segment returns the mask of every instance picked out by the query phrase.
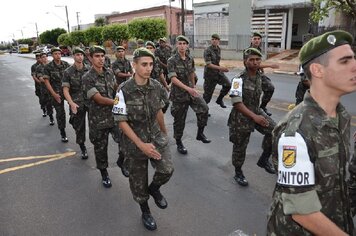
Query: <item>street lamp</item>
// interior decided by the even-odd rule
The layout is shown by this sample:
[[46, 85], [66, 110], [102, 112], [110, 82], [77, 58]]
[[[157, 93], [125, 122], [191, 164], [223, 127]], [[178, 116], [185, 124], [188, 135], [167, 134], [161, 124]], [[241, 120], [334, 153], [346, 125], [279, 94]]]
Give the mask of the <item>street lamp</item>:
[[66, 12], [66, 16], [67, 22], [66, 20], [67, 25], [68, 33], [70, 33], [70, 28], [69, 24], [68, 11], [67, 5], [63, 6], [64, 5], [57, 6], [57, 5], [54, 7], [64, 7]]

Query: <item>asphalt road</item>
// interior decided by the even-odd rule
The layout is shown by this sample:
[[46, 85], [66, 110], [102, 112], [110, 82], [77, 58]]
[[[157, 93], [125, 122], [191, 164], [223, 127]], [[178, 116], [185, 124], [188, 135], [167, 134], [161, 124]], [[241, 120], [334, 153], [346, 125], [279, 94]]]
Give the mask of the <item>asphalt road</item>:
[[[34, 94], [34, 85], [30, 75], [30, 66], [34, 63], [33, 59], [24, 58], [14, 54], [12, 55], [0, 55], [0, 107], [1, 113], [0, 138], [0, 235], [161, 235], [256, 235], [265, 235], [266, 218], [276, 177], [255, 166], [261, 151], [262, 136], [257, 132], [252, 134], [247, 152], [247, 158], [243, 169], [250, 185], [246, 188], [238, 186], [233, 180], [233, 168], [231, 162], [232, 145], [228, 140], [227, 120], [231, 106], [227, 98], [228, 109], [222, 109], [212, 101], [209, 105], [211, 114], [205, 134], [213, 141], [209, 144], [204, 144], [195, 140], [196, 130], [196, 118], [193, 112], [189, 111], [183, 141], [189, 152], [185, 157], [177, 153], [173, 138], [169, 141], [176, 170], [170, 182], [162, 188], [162, 192], [166, 197], [170, 207], [164, 210], [158, 209], [150, 198], [151, 210], [158, 224], [158, 230], [150, 233], [142, 226], [139, 207], [133, 200], [129, 188], [128, 179], [124, 178], [115, 163], [117, 158], [117, 145], [110, 139], [109, 152], [109, 173], [114, 186], [110, 189], [106, 189], [102, 186], [99, 171], [96, 170], [92, 144], [87, 141], [89, 159], [85, 161], [81, 160], [79, 154], [72, 154], [80, 150], [75, 143], [75, 136], [72, 127], [67, 123], [68, 144], [61, 143], [57, 126], [49, 126], [49, 118], [42, 118], [37, 98]], [[292, 76], [282, 76], [270, 75], [276, 87], [275, 95], [270, 107], [274, 120], [279, 121], [286, 112], [287, 105], [294, 100], [294, 92], [298, 79]], [[170, 114], [166, 114], [166, 123], [171, 137], [173, 120]], [[352, 97], [345, 100], [351, 104], [356, 99]], [[201, 67], [196, 72], [201, 74]]]

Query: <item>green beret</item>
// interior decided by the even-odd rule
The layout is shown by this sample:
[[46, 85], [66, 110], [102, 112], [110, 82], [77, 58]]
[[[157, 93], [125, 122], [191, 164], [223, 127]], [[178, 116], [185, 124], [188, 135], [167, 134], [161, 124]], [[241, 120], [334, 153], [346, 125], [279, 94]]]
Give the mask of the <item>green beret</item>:
[[79, 47], [75, 47], [72, 52], [74, 54], [78, 53], [82, 53], [84, 56], [85, 52]]
[[262, 38], [262, 35], [258, 32], [253, 32], [252, 37], [258, 37]]
[[46, 53], [43, 51], [38, 54], [41, 56], [46, 55], [47, 57], [47, 53]]
[[247, 57], [251, 55], [256, 55], [260, 57], [262, 57], [262, 55], [260, 51], [258, 49], [250, 47], [250, 48], [245, 49], [243, 52], [243, 58], [245, 59], [249, 58]]
[[105, 56], [106, 52], [104, 48], [100, 46], [96, 45], [92, 46], [89, 50], [90, 54], [90, 56], [93, 56], [94, 53], [104, 53]]
[[185, 41], [188, 45], [189, 43], [189, 39], [186, 37], [182, 35], [178, 35], [180, 36], [177, 36], [176, 41]]
[[156, 48], [154, 43], [152, 41], [148, 41], [145, 43], [145, 47], [149, 46], [153, 46], [151, 47]]
[[137, 42], [137, 44], [144, 44], [144, 40], [140, 39], [138, 39]]
[[164, 37], [163, 37], [158, 40], [160, 41], [167, 42], [167, 39]]
[[220, 40], [220, 36], [219, 35], [215, 33], [216, 34], [212, 34], [211, 38], [213, 38], [219, 40]]
[[133, 59], [136, 59], [142, 57], [151, 57], [154, 61], [155, 59], [154, 54], [149, 50], [143, 47], [136, 49], [133, 53]]
[[52, 47], [51, 49], [51, 53], [58, 51], [61, 52], [61, 49], [58, 47]]
[[123, 46], [117, 46], [116, 49], [116, 51], [122, 50], [126, 51], [126, 48]]
[[308, 41], [301, 49], [299, 53], [299, 58], [302, 65], [303, 66], [312, 60], [333, 49], [337, 47], [346, 44], [350, 44], [350, 46], [353, 42], [353, 38], [351, 34], [345, 31], [341, 30], [337, 30], [329, 32], [328, 32], [314, 38]]

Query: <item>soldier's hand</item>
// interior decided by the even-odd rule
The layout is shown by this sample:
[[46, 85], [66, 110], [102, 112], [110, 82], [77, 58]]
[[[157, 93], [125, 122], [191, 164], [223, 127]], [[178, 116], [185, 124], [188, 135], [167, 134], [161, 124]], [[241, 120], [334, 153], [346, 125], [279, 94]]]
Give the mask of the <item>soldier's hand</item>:
[[77, 108], [79, 108], [79, 107], [76, 103], [72, 102], [74, 103], [69, 104], [72, 112], [75, 114], [77, 114]]
[[195, 88], [189, 88], [188, 93], [189, 91], [189, 94], [193, 97], [198, 97], [199, 95], [199, 94]]
[[258, 124], [263, 127], [268, 127], [269, 123], [267, 119], [263, 116], [262, 115], [258, 115], [254, 118], [254, 122]]
[[157, 160], [160, 160], [161, 158], [161, 154], [157, 151], [155, 146], [151, 143], [142, 143], [139, 147], [140, 150], [146, 155], [150, 158]]
[[61, 96], [59, 94], [55, 93], [54, 98], [55, 99], [57, 103], [61, 103]]
[[229, 72], [229, 69], [226, 67], [220, 66], [220, 71], [223, 72]]

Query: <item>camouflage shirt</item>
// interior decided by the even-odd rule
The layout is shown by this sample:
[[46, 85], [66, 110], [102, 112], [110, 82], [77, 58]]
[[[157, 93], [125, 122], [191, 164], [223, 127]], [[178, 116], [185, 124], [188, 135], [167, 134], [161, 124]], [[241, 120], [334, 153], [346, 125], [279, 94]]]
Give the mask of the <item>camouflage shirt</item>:
[[292, 219], [292, 214], [308, 214], [320, 211], [341, 229], [352, 236], [353, 230], [353, 224], [348, 197], [348, 189], [346, 185], [346, 164], [349, 158], [350, 124], [350, 116], [340, 103], [337, 107], [337, 118], [330, 118], [307, 92], [304, 101], [287, 114], [279, 123], [273, 131], [273, 148], [272, 159], [279, 172], [268, 219], [267, 235], [312, 235], [307, 230], [303, 228]]
[[[187, 55], [186, 56], [185, 60], [182, 59], [179, 54], [175, 54], [175, 55], [168, 59], [168, 77], [170, 78], [175, 77], [184, 84], [190, 87], [193, 87], [189, 78], [191, 74], [195, 72], [194, 60], [191, 56]], [[185, 102], [190, 101], [190, 95], [186, 90], [182, 89], [177, 86], [173, 84], [172, 83], [172, 87], [170, 95], [170, 99], [174, 102]]]
[[[112, 111], [114, 115], [115, 120], [122, 121], [126, 121], [138, 137], [145, 143], [153, 143], [159, 151], [166, 147], [168, 144], [168, 139], [166, 135], [162, 133], [156, 118], [159, 111], [164, 105], [161, 98], [165, 92], [165, 91], [159, 82], [153, 79], [149, 79], [148, 84], [143, 86], [138, 86], [133, 78], [121, 84], [120, 88], [115, 97], [115, 104]], [[128, 137], [124, 135], [123, 138], [124, 145], [129, 157], [137, 158], [144, 155], [132, 141]]]
[[32, 76], [36, 76], [37, 78], [36, 73], [36, 68], [39, 67], [37, 66], [41, 64], [37, 62], [31, 66], [31, 74]]
[[125, 58], [123, 59], [118, 59], [113, 63], [112, 64], [112, 69], [115, 75], [116, 80], [118, 84], [120, 84], [128, 79], [127, 77], [120, 77], [116, 75], [119, 73], [126, 73], [130, 72], [132, 74], [133, 72], [132, 67], [130, 61]]
[[66, 69], [70, 66], [68, 62], [61, 60], [60, 64], [58, 65], [52, 60], [51, 62], [46, 65], [45, 65], [43, 78], [45, 79], [49, 79], [49, 81], [54, 91], [59, 94], [62, 94], [62, 81], [65, 68]]
[[104, 67], [109, 68], [111, 68], [111, 61], [109, 57], [107, 56], [105, 56]]
[[101, 129], [112, 128], [114, 125], [114, 121], [113, 116], [111, 111], [113, 107], [101, 105], [96, 103], [92, 98], [96, 93], [100, 93], [100, 95], [107, 98], [114, 99], [114, 95], [115, 79], [113, 73], [111, 69], [103, 68], [102, 74], [98, 74], [94, 68], [91, 68], [83, 77], [83, 85], [84, 95], [90, 100], [89, 107], [89, 114], [88, 116], [90, 129]]
[[85, 55], [83, 61], [83, 63], [90, 67], [92, 64], [88, 57]]
[[221, 57], [221, 50], [219, 46], [215, 46], [211, 45], [209, 47], [204, 50], [204, 59], [206, 66], [205, 64], [204, 71], [204, 78], [212, 77], [216, 76], [221, 72], [218, 70], [210, 68], [208, 68], [208, 65], [211, 64], [219, 66], [220, 61]]
[[171, 57], [172, 53], [172, 48], [168, 45], [166, 45], [166, 46], [162, 48], [163, 47], [158, 47], [155, 51], [155, 57], [158, 57], [161, 62], [165, 64], [167, 64], [168, 59]]
[[62, 87], [67, 87], [69, 88], [69, 92], [73, 101], [78, 105], [80, 106], [86, 101], [88, 101], [85, 96], [83, 90], [83, 83], [82, 78], [84, 74], [88, 71], [89, 71], [89, 67], [84, 64], [82, 69], [78, 70], [74, 64], [68, 68], [64, 71], [64, 74], [62, 82]]
[[[256, 114], [261, 114], [261, 110], [259, 106], [260, 104], [260, 98], [262, 93], [261, 76], [258, 72], [255, 78], [248, 77], [247, 71], [246, 70], [238, 76], [232, 79], [232, 85], [231, 89], [229, 93], [231, 98], [232, 106], [236, 103], [241, 102], [250, 110]], [[228, 126], [233, 129], [248, 132], [254, 131], [255, 126], [255, 122], [250, 118], [244, 115], [236, 109], [237, 108], [232, 107], [229, 117], [228, 122]], [[240, 84], [237, 80], [238, 78], [242, 79], [242, 89]], [[236, 93], [237, 89], [241, 89], [241, 93]]]
[[152, 78], [156, 80], [160, 81], [160, 76], [162, 72], [163, 74], [163, 70], [158, 60], [158, 58], [155, 58], [153, 65], [153, 67], [151, 73], [151, 78]]

